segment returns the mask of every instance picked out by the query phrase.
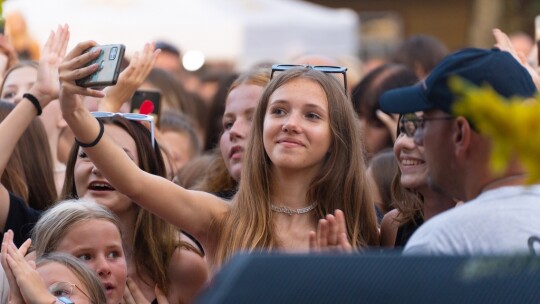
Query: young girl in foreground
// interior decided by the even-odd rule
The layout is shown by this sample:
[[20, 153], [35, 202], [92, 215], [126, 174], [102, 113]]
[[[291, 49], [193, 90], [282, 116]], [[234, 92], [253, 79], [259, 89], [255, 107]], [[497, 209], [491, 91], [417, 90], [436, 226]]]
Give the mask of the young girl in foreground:
[[[203, 245], [212, 264], [219, 266], [239, 250], [279, 249], [286, 251], [307, 251], [310, 245], [309, 232], [317, 229], [318, 220], [337, 209], [343, 210], [345, 217], [343, 233], [355, 248], [378, 244], [378, 234], [375, 215], [366, 181], [360, 136], [351, 103], [344, 93], [343, 85], [333, 77], [309, 68], [293, 69], [279, 74], [266, 88], [254, 116], [253, 127], [247, 147], [239, 189], [232, 204], [210, 194], [185, 189], [165, 179], [140, 170], [124, 151], [106, 136], [98, 136], [102, 127], [83, 106], [80, 95], [103, 97], [101, 92], [76, 86], [75, 81], [93, 72], [97, 66], [83, 67], [85, 63], [91, 61], [99, 53], [82, 53], [95, 42], [82, 42], [68, 54], [60, 68], [61, 90], [61, 104], [64, 117], [80, 142], [92, 145], [83, 149], [115, 189], [130, 197], [133, 201], [196, 237]], [[338, 237], [330, 237], [327, 245], [338, 246]]]

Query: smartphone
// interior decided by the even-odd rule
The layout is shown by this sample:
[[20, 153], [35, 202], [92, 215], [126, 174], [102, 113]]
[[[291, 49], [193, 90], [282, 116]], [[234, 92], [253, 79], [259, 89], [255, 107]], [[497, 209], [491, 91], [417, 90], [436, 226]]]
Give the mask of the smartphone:
[[161, 110], [161, 96], [160, 92], [156, 91], [149, 91], [139, 90], [134, 93], [131, 101], [130, 110], [131, 113], [139, 113], [149, 115], [153, 115], [156, 126], [159, 127], [159, 122]]
[[98, 70], [94, 73], [86, 77], [76, 81], [77, 85], [84, 87], [101, 88], [108, 86], [115, 85], [118, 79], [120, 72], [122, 59], [123, 59], [125, 51], [125, 46], [121, 44], [112, 44], [110, 45], [104, 45], [93, 47], [84, 52], [88, 52], [98, 48], [101, 50], [99, 57], [98, 57], [87, 64], [87, 66], [97, 63], [99, 64]]

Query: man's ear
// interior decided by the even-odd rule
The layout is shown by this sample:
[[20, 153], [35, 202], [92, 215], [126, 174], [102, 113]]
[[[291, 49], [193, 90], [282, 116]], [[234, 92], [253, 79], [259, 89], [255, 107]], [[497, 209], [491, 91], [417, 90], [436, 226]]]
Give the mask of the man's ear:
[[453, 141], [456, 148], [455, 152], [457, 156], [464, 155], [470, 146], [472, 133], [473, 131], [471, 126], [467, 119], [459, 115], [455, 120], [454, 124]]

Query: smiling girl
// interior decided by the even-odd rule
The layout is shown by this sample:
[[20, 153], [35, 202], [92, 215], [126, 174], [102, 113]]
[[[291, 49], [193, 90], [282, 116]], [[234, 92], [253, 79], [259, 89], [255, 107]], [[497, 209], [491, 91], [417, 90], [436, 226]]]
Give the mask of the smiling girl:
[[101, 92], [75, 86], [75, 80], [91, 73], [96, 66], [82, 67], [98, 54], [83, 53], [94, 42], [82, 42], [67, 55], [60, 69], [62, 110], [64, 117], [80, 142], [94, 144], [83, 149], [96, 166], [116, 190], [124, 194], [138, 204], [193, 235], [202, 243], [213, 266], [220, 265], [240, 250], [258, 250], [307, 251], [309, 247], [309, 232], [317, 229], [318, 220], [338, 208], [345, 212], [347, 237], [355, 248], [378, 244], [375, 213], [366, 181], [362, 147], [356, 119], [350, 100], [345, 96], [342, 84], [333, 77], [309, 68], [298, 68], [281, 73], [266, 87], [254, 115], [253, 126], [247, 146], [238, 193], [231, 204], [211, 194], [185, 189], [165, 179], [140, 170], [121, 148], [106, 136], [96, 141], [102, 127], [83, 106], [79, 95], [104, 96]]

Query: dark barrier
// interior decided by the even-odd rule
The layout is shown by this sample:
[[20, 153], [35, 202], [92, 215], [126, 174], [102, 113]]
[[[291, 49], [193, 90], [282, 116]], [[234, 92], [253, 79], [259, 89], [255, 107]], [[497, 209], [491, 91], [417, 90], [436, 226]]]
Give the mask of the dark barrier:
[[540, 303], [540, 257], [521, 256], [503, 257], [404, 257], [397, 254], [379, 254], [368, 253], [356, 255], [294, 255], [270, 254], [238, 255], [217, 274], [212, 283], [199, 298], [198, 303], [393, 303]]

